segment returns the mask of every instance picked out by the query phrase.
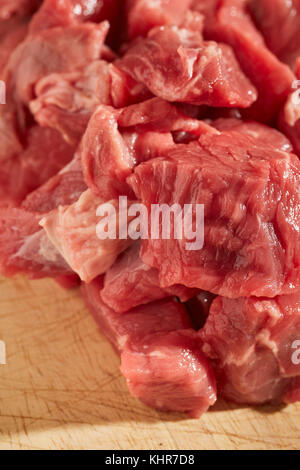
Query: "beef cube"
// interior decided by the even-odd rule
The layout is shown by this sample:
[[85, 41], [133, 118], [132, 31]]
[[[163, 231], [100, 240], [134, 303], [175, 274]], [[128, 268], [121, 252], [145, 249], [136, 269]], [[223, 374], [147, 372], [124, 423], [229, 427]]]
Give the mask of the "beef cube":
[[219, 392], [223, 397], [241, 403], [259, 404], [267, 402], [279, 402], [288, 399], [285, 393], [293, 393], [295, 381], [294, 377], [300, 376], [299, 364], [293, 364], [294, 342], [299, 339], [300, 331], [300, 295], [294, 295], [278, 297], [274, 299], [241, 298], [236, 300], [219, 297], [213, 302], [208, 319], [204, 327], [199, 334], [204, 343], [203, 351], [213, 362], [217, 376]]
[[292, 143], [295, 151], [300, 158], [300, 97], [299, 93], [300, 83], [300, 57], [297, 62], [296, 73], [298, 80], [295, 80], [294, 85], [294, 89], [291, 93], [287, 99], [281, 112], [279, 118], [279, 127], [286, 135]]
[[[116, 238], [108, 238], [101, 241], [97, 234], [97, 225], [103, 220], [107, 219], [103, 216], [97, 216], [97, 210], [105, 201], [99, 198], [95, 197], [91, 191], [87, 189], [76, 202], [70, 205], [61, 206], [46, 214], [39, 224], [45, 229], [50, 240], [61, 254], [68, 264], [79, 276], [84, 282], [90, 282], [99, 275], [107, 271], [117, 258], [119, 254], [132, 244], [131, 238], [121, 239], [116, 234]], [[114, 207], [117, 215], [119, 210], [118, 201], [108, 201]], [[116, 230], [119, 230], [119, 217], [116, 215]]]
[[204, 33], [205, 38], [224, 42], [230, 45], [233, 49], [243, 71], [255, 86], [258, 92], [258, 100], [250, 109], [243, 112], [243, 116], [260, 121], [267, 122], [274, 122], [286, 98], [290, 91], [294, 78], [293, 74], [289, 67], [279, 61], [275, 55], [267, 48], [263, 37], [256, 28], [246, 7], [247, 0], [211, 0], [209, 3], [204, 0], [195, 0], [193, 7], [205, 15], [206, 19]]
[[57, 131], [48, 127], [42, 128], [36, 125], [27, 130], [26, 142], [21, 142], [15, 129], [7, 125], [0, 129], [0, 134], [4, 136], [3, 143], [3, 159], [1, 163], [0, 184], [0, 199], [8, 204], [20, 204], [26, 196], [48, 180], [63, 168], [67, 164], [71, 161], [74, 153], [74, 147], [66, 143]]
[[127, 18], [128, 30], [127, 34], [130, 40], [138, 36], [145, 36], [154, 26], [173, 25], [179, 25], [188, 9], [191, 5], [193, 0], [161, 0], [154, 2], [150, 2], [147, 0], [126, 0], [127, 12]]
[[[299, 226], [300, 194], [299, 190], [300, 166], [298, 158], [294, 155], [275, 148], [267, 142], [263, 144], [259, 139], [233, 130], [218, 134], [203, 134], [198, 142], [193, 142], [187, 145], [179, 144], [169, 152], [167, 158], [159, 158], [140, 164], [128, 180], [148, 211], [148, 234], [142, 244], [141, 257], [144, 263], [160, 270], [160, 282], [163, 287], [180, 284], [233, 298], [252, 295], [269, 297], [296, 292], [300, 288], [299, 263], [300, 258], [299, 243]], [[188, 239], [185, 235], [174, 237], [174, 218], [170, 217], [170, 240], [151, 236], [151, 213], [153, 204], [166, 204], [169, 210], [177, 203], [182, 209], [185, 204], [193, 204], [192, 223], [197, 225], [198, 233], [204, 232], [204, 247], [187, 246]], [[196, 220], [196, 204], [204, 205], [204, 228], [201, 220]]]
[[294, 0], [289, 1], [283, 0], [250, 0], [249, 4], [250, 10], [253, 15], [254, 20], [257, 26], [263, 34], [265, 40], [267, 45], [274, 54], [282, 61], [294, 68], [295, 61], [300, 54], [300, 0]]
[[186, 311], [182, 304], [170, 298], [161, 300], [137, 307], [127, 312], [119, 313], [114, 311], [103, 302], [101, 292], [104, 280], [100, 277], [91, 283], [82, 285], [82, 293], [87, 305], [93, 314], [102, 331], [121, 356], [121, 370], [126, 379], [130, 392], [148, 405], [163, 410], [187, 412], [193, 417], [198, 417], [212, 405], [216, 399], [215, 379], [211, 366], [201, 351], [201, 340], [191, 328], [191, 324]]
[[252, 104], [257, 98], [256, 90], [242, 72], [231, 48], [226, 45], [213, 42], [203, 42], [201, 34], [186, 29], [173, 26], [152, 29], [146, 38], [137, 40], [116, 64], [138, 82], [146, 85], [153, 94], [168, 101], [202, 105], [246, 108]]
[[126, 379], [128, 387], [132, 395], [138, 398], [149, 406], [165, 411], [175, 411], [186, 412], [190, 417], [199, 418], [216, 400], [216, 388], [214, 375], [211, 366], [201, 351], [201, 343], [196, 334], [190, 330], [176, 331], [161, 335], [160, 333], [143, 339], [140, 343], [135, 342], [126, 347], [121, 356], [121, 370]]
[[16, 90], [16, 94], [19, 100], [26, 104], [34, 98], [34, 88], [40, 79], [52, 73], [60, 73], [73, 72], [86, 66], [91, 62], [100, 58], [102, 48], [109, 26], [106, 21], [98, 25], [90, 23], [66, 27], [59, 27], [45, 30], [28, 36], [25, 41], [16, 48], [10, 58], [7, 68], [9, 87]]
[[[0, 271], [8, 277], [18, 273], [27, 274], [30, 278], [57, 277], [60, 284], [69, 285], [78, 284], [78, 279], [76, 275], [68, 265], [55, 247], [50, 241], [46, 233], [39, 224], [43, 216], [60, 205], [71, 204], [77, 200], [86, 187], [84, 183], [78, 154], [76, 154], [72, 162], [36, 190], [30, 193], [19, 208], [14, 207], [0, 206]], [[56, 142], [52, 139], [52, 145]]]
[[22, 203], [21, 205], [25, 210], [38, 212], [43, 214], [55, 209], [61, 205], [70, 205], [76, 202], [80, 196], [87, 188], [83, 176], [80, 159], [80, 153], [77, 152], [71, 162], [64, 167], [60, 172], [55, 175], [34, 191], [29, 194]]
[[191, 328], [191, 324], [187, 313], [183, 305], [171, 298], [166, 298], [149, 303], [145, 305], [141, 305], [122, 313], [114, 310], [104, 302], [102, 294], [103, 284], [103, 278], [100, 277], [88, 284], [83, 283], [81, 288], [83, 296], [96, 321], [99, 325], [101, 331], [107, 338], [115, 349], [121, 354], [129, 340], [133, 342], [141, 340], [147, 335]]
[[109, 106], [98, 106], [91, 119], [82, 140], [82, 163], [86, 183], [97, 195], [105, 199], [111, 199], [123, 195], [133, 198], [133, 192], [126, 182], [126, 178], [131, 174], [134, 167], [140, 162], [166, 154], [175, 145], [171, 132], [180, 131], [186, 132], [190, 135], [198, 136], [205, 132], [216, 133], [214, 129], [205, 123], [189, 117], [182, 110], [159, 98], [155, 98], [117, 110]]
[[239, 119], [230, 118], [224, 119], [225, 118], [220, 118], [211, 123], [211, 125], [220, 131], [227, 131], [234, 130], [240, 132], [253, 137], [263, 145], [267, 143], [271, 145], [275, 148], [281, 150], [285, 152], [293, 152], [293, 147], [289, 139], [283, 134], [276, 129], [270, 127], [258, 122], [252, 121], [246, 121]]
[[49, 240], [46, 234], [39, 225], [41, 214], [30, 212], [20, 208], [8, 208], [2, 207], [0, 210], [0, 273], [6, 276], [10, 277], [20, 273], [28, 275], [31, 278], [56, 277], [62, 275], [68, 275], [73, 272]]
[[6, 20], [10, 18], [15, 15], [20, 16], [24, 16], [28, 15], [32, 13], [40, 6], [41, 0], [2, 0], [0, 7], [0, 19]]
[[167, 296], [177, 296], [183, 302], [196, 295], [197, 290], [188, 288], [180, 285], [175, 285], [165, 289], [160, 287], [159, 282], [158, 270], [145, 265], [139, 256], [140, 247], [140, 243], [136, 243], [124, 252], [107, 272], [104, 279], [104, 287], [101, 292], [104, 302], [117, 312], [123, 312], [142, 304], [146, 304], [152, 301], [164, 298]]
[[88, 124], [89, 120], [98, 104], [111, 104], [110, 93], [110, 80], [109, 65], [107, 62], [98, 60], [93, 62], [82, 71], [48, 75], [37, 83], [35, 88], [36, 98], [30, 102], [30, 109], [36, 120], [42, 127], [50, 127], [58, 130], [69, 144], [74, 145], [79, 143], [84, 132]]

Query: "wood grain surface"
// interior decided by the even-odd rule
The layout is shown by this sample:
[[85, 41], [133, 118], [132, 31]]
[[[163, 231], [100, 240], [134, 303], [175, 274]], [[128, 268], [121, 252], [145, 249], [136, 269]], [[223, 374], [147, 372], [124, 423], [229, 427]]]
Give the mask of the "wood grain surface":
[[0, 340], [5, 342], [7, 350], [7, 365], [0, 365], [0, 449], [192, 449], [300, 449], [300, 405], [277, 408], [267, 406], [256, 408], [243, 408], [219, 402], [199, 420], [191, 420], [177, 414], [160, 413], [148, 408], [130, 396], [119, 370], [119, 361], [108, 343], [101, 335], [79, 296], [77, 291], [64, 291], [51, 280], [39, 281], [29, 281], [21, 277], [13, 280], [0, 279]]

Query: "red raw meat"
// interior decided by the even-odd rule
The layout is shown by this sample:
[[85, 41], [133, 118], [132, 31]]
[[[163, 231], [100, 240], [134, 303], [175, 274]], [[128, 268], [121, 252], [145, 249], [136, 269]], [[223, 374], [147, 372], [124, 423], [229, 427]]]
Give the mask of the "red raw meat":
[[76, 202], [80, 196], [87, 188], [86, 184], [84, 182], [79, 153], [76, 153], [72, 161], [58, 173], [51, 178], [43, 185], [28, 195], [22, 203], [22, 207], [26, 210], [42, 213], [46, 213], [62, 205], [70, 205]]
[[[300, 0], [0, 0], [0, 80], [6, 84], [6, 105], [0, 104], [0, 273], [8, 277], [23, 273], [32, 279], [50, 277], [65, 289], [78, 287], [100, 327], [121, 357], [121, 369], [132, 395], [160, 410], [184, 411], [196, 418], [216, 402], [216, 384], [221, 397], [240, 403], [300, 402], [300, 158], [300, 128], [299, 83], [300, 75]], [[151, 205], [164, 204], [164, 209], [194, 205], [190, 220], [180, 229], [175, 215], [170, 217], [168, 228], [161, 218], [157, 227], [171, 230], [169, 238], [164, 230], [152, 237]], [[197, 226], [195, 203], [204, 205], [204, 245], [191, 249], [191, 233], [198, 229], [197, 240], [203, 229]], [[148, 210], [148, 232], [142, 222], [141, 202]]]
[[186, 411], [193, 417], [197, 417], [216, 401], [215, 379], [210, 365], [201, 352], [201, 343], [196, 335], [190, 328], [190, 322], [183, 306], [179, 303], [171, 299], [165, 299], [135, 308], [125, 313], [116, 313], [106, 305], [101, 298], [102, 279], [100, 278], [89, 284], [82, 284], [82, 292], [88, 307], [92, 312], [102, 331], [117, 351], [121, 352], [121, 369], [131, 393], [147, 404], [163, 410]]
[[175, 411], [186, 412], [191, 418], [199, 418], [216, 400], [216, 388], [214, 375], [211, 367], [200, 348], [201, 344], [195, 332], [191, 330], [177, 331], [164, 334], [152, 334], [139, 342], [133, 341], [123, 352], [121, 358], [121, 370], [126, 379], [128, 388], [133, 396], [138, 398], [149, 406], [165, 411]]
[[11, 56], [8, 66], [8, 79], [10, 86], [16, 89], [17, 96], [25, 105], [34, 98], [34, 88], [38, 81], [48, 75], [55, 73], [63, 73], [74, 72], [83, 68], [91, 62], [100, 58], [103, 44], [108, 31], [109, 26], [106, 21], [98, 25], [91, 23], [87, 23], [79, 25], [66, 27], [59, 27], [46, 30], [30, 36], [21, 44], [15, 50]]
[[300, 57], [297, 64], [296, 72], [298, 80], [294, 82], [294, 86], [295, 90], [291, 93], [286, 102], [280, 114], [279, 119], [279, 127], [288, 137], [292, 143], [295, 151], [300, 158]]
[[77, 278], [49, 239], [39, 223], [43, 216], [60, 205], [70, 204], [77, 200], [86, 187], [84, 182], [78, 155], [64, 169], [27, 197], [20, 208], [0, 208], [0, 270], [4, 275], [11, 276], [18, 273], [27, 274], [32, 278], [49, 277], [59, 277], [58, 281], [66, 286], [77, 282]]
[[67, 289], [73, 289], [80, 286], [81, 282], [79, 276], [74, 273], [75, 274], [63, 275], [59, 276], [55, 278], [55, 280], [62, 288]]
[[[9, 203], [19, 204], [28, 194], [37, 188], [58, 172], [62, 168], [71, 160], [74, 152], [74, 147], [69, 146], [62, 138], [58, 132], [52, 129], [34, 126], [28, 130], [23, 150], [16, 136], [12, 131], [7, 144], [11, 144], [4, 153], [1, 165], [0, 182], [0, 200]], [[8, 137], [4, 130], [0, 127], [1, 133], [5, 135], [5, 141]]]
[[300, 55], [300, 0], [250, 0], [249, 6], [257, 26], [263, 34], [267, 45], [273, 53], [277, 55], [280, 60], [288, 64], [294, 69], [295, 61]]
[[130, 40], [138, 36], [145, 36], [154, 26], [171, 25], [181, 25], [182, 19], [194, 0], [159, 0], [154, 2], [147, 0], [126, 0], [127, 12], [127, 27], [128, 29], [127, 34]]
[[115, 261], [120, 253], [133, 243], [130, 238], [124, 239], [120, 239], [117, 235], [115, 239], [109, 238], [102, 240], [97, 236], [96, 228], [98, 223], [105, 218], [97, 215], [97, 208], [105, 202], [108, 202], [114, 206], [117, 214], [117, 225], [116, 229], [119, 230], [119, 208], [118, 201], [111, 200], [107, 201], [93, 195], [92, 191], [86, 190], [76, 202], [70, 205], [60, 206], [44, 216], [40, 223], [46, 231], [48, 236], [52, 243], [62, 255], [68, 264], [79, 276], [84, 282], [90, 282], [99, 275], [108, 270]]
[[36, 99], [30, 102], [30, 109], [36, 120], [40, 125], [55, 128], [60, 132], [68, 143], [73, 144], [78, 144], [88, 124], [90, 118], [97, 105], [102, 104], [111, 104], [110, 93], [110, 87], [111, 83], [108, 62], [98, 60], [93, 62], [81, 71], [62, 74], [52, 74], [47, 76], [39, 81], [35, 88]]
[[16, 17], [9, 20], [3, 21], [0, 20], [0, 78], [4, 78], [4, 69], [12, 52], [24, 39], [27, 33], [27, 23], [24, 19], [19, 17]]
[[300, 376], [299, 376], [292, 380], [283, 397], [283, 401], [286, 403], [295, 403], [300, 401]]
[[175, 145], [171, 133], [167, 132], [157, 132], [151, 131], [141, 132], [125, 131], [121, 134], [126, 144], [129, 151], [136, 164], [138, 164], [141, 162], [167, 154], [168, 150]]
[[31, 32], [37, 32], [41, 30], [48, 29], [59, 26], [68, 26], [85, 21], [98, 22], [105, 20], [109, 20], [110, 24], [117, 20], [116, 18], [120, 4], [120, 0], [44, 0], [42, 6], [33, 18], [31, 24]]
[[253, 119], [267, 122], [275, 119], [290, 91], [294, 77], [292, 72], [289, 67], [281, 63], [267, 48], [262, 36], [255, 27], [246, 8], [246, 4], [247, 0], [212, 0], [208, 2], [205, 0], [195, 0], [193, 7], [205, 15], [206, 17], [204, 32], [206, 38], [222, 41], [232, 46], [239, 62], [244, 72], [256, 87], [258, 91], [258, 101], [248, 110], [243, 113], [244, 116]]
[[6, 20], [10, 18], [15, 15], [24, 16], [32, 13], [36, 9], [37, 9], [41, 2], [41, 0], [1, 0], [0, 9], [0, 19]]
[[82, 163], [86, 183], [96, 194], [107, 200], [123, 195], [127, 195], [132, 198], [133, 194], [131, 189], [126, 182], [126, 178], [131, 174], [134, 167], [140, 162], [166, 154], [175, 145], [170, 132], [179, 131], [184, 131], [198, 136], [206, 132], [215, 133], [214, 129], [203, 122], [188, 117], [178, 108], [158, 98], [154, 98], [138, 104], [119, 110], [106, 106], [99, 106], [96, 110], [91, 119], [82, 140]]
[[266, 144], [270, 145], [279, 150], [286, 152], [293, 152], [293, 147], [291, 143], [285, 135], [278, 131], [278, 130], [257, 122], [253, 121], [245, 121], [238, 119], [233, 118], [229, 119], [220, 118], [211, 123], [211, 125], [220, 131], [227, 131], [234, 130], [238, 132], [243, 133], [250, 136], [254, 138], [262, 144]]
[[0, 135], [1, 139], [0, 156], [0, 160], [1, 164], [12, 157], [19, 154], [23, 150], [23, 146], [21, 142], [21, 129], [23, 126], [22, 120], [17, 114], [15, 106], [9, 101], [4, 105], [0, 104]]
[[105, 106], [99, 106], [96, 110], [91, 119], [82, 140], [82, 159], [83, 171], [86, 183], [93, 191], [105, 200], [116, 198], [121, 194], [133, 197], [133, 194], [126, 182], [126, 177], [130, 175], [135, 163], [133, 156], [132, 156], [118, 129], [117, 119], [118, 111], [112, 108]]
[[[77, 23], [76, 19], [77, 19], [71, 4], [71, 0], [44, 0], [41, 7], [38, 11], [32, 18], [30, 25], [30, 33], [37, 33], [44, 30], [49, 29], [56, 27], [66, 27], [71, 26]], [[79, 5], [81, 0], [78, 0]]]
[[171, 298], [166, 298], [144, 305], [138, 306], [126, 312], [118, 313], [108, 306], [103, 300], [101, 293], [103, 286], [103, 278], [99, 277], [89, 284], [82, 283], [81, 290], [84, 298], [87, 305], [91, 311], [102, 332], [110, 342], [116, 351], [121, 353], [128, 342], [140, 341], [144, 336], [161, 332], [167, 332], [192, 328], [188, 315], [183, 305]]
[[296, 62], [295, 73], [299, 80], [300, 78], [300, 57], [299, 57]]
[[193, 289], [186, 288], [185, 286], [177, 285], [164, 289], [159, 286], [158, 270], [145, 265], [139, 257], [140, 243], [136, 243], [124, 252], [106, 273], [104, 279], [104, 287], [101, 292], [101, 296], [105, 303], [117, 312], [123, 312], [131, 309], [139, 305], [144, 304], [170, 296], [177, 296], [183, 302], [196, 295], [197, 291]]
[[293, 125], [289, 125], [286, 119], [287, 111], [289, 114], [289, 108], [291, 107], [291, 103], [289, 99], [286, 105], [283, 112], [280, 116], [279, 122], [279, 126], [282, 130], [289, 138], [293, 145], [295, 153], [300, 157], [300, 119], [297, 120]]
[[205, 204], [204, 237], [203, 249], [187, 251], [186, 246], [188, 239], [174, 240], [174, 220], [171, 218], [171, 239], [143, 239], [141, 257], [146, 264], [159, 269], [161, 286], [166, 287], [177, 283], [233, 298], [252, 295], [269, 297], [295, 292], [300, 288], [299, 214], [300, 206], [300, 164], [298, 158], [256, 138], [233, 130], [218, 134], [203, 134], [200, 139], [187, 145], [179, 144], [168, 152], [167, 158], [160, 158], [140, 164], [128, 181], [135, 191], [138, 198], [146, 205], [151, 223], [151, 204], [181, 204]]
[[20, 208], [0, 208], [0, 274], [10, 277], [20, 273], [26, 274], [31, 278], [54, 277], [67, 274], [71, 274], [72, 271], [58, 252], [48, 239], [46, 234], [39, 225], [41, 214], [26, 211]]
[[278, 297], [272, 300], [252, 298], [243, 298], [235, 300], [219, 297], [213, 302], [207, 322], [199, 334], [203, 342], [203, 350], [206, 356], [210, 358], [214, 366], [218, 383], [219, 394], [227, 399], [242, 403], [248, 403], [259, 404], [272, 401], [282, 401], [285, 392], [294, 382], [293, 377], [300, 376], [300, 367], [292, 363], [293, 347], [293, 341], [299, 339], [300, 331], [300, 295], [295, 295]]
[[189, 116], [189, 114], [185, 112], [187, 107], [173, 105], [159, 98], [153, 98], [138, 104], [126, 107], [119, 112], [118, 122], [121, 127], [133, 127], [137, 130], [142, 131], [166, 132], [183, 131], [193, 134], [198, 137], [203, 133], [209, 132], [212, 133], [213, 129], [204, 122]]
[[153, 94], [173, 103], [177, 101], [201, 105], [232, 107], [249, 107], [257, 98], [256, 90], [242, 72], [238, 63], [235, 58], [231, 48], [226, 45], [213, 42], [203, 42], [201, 34], [182, 28], [167, 26], [151, 30], [146, 38], [139, 39], [129, 47], [123, 58], [117, 61], [116, 65], [133, 77], [136, 81], [146, 85]]
[[110, 67], [111, 81], [111, 96], [114, 107], [120, 108], [141, 102], [150, 98], [153, 96], [144, 84], [139, 83], [135, 80], [128, 74], [113, 64], [112, 63]]

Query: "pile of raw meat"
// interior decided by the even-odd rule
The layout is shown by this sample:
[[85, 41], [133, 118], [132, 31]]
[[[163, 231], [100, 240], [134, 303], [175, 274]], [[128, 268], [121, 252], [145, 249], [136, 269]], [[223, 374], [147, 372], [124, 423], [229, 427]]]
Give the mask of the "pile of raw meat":
[[[132, 395], [157, 409], [187, 412], [192, 417], [200, 416], [220, 397], [242, 404], [291, 403], [300, 399], [300, 0], [0, 0], [0, 81], [6, 88], [6, 103], [0, 105], [0, 272], [7, 277], [22, 273], [33, 279], [51, 276], [67, 289], [81, 285], [82, 294], [101, 329], [121, 357], [121, 369]], [[184, 239], [98, 239], [96, 232], [98, 206], [108, 201], [120, 212], [119, 196], [128, 196], [129, 205], [139, 202], [150, 208], [152, 204], [205, 204], [204, 246], [201, 250], [186, 251]]]

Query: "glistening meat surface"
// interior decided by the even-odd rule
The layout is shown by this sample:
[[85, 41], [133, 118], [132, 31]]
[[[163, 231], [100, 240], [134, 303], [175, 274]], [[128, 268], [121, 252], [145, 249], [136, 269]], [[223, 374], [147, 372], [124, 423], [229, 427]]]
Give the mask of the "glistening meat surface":
[[[299, 219], [300, 197], [299, 189], [300, 167], [298, 157], [278, 149], [267, 143], [263, 143], [249, 135], [232, 130], [217, 134], [203, 134], [198, 141], [186, 145], [180, 144], [170, 151], [166, 158], [159, 158], [139, 165], [129, 180], [137, 195], [147, 207], [151, 215], [151, 204], [167, 204], [170, 208], [175, 204], [203, 204], [205, 209], [204, 230], [204, 245], [201, 249], [189, 251], [185, 248], [188, 238], [175, 239], [174, 220], [170, 218], [171, 230], [171, 239], [143, 239], [141, 257], [145, 263], [160, 270], [160, 283], [166, 287], [178, 283], [234, 298], [253, 295], [270, 297], [299, 291]], [[152, 219], [149, 214], [149, 232]], [[196, 224], [195, 215], [193, 211], [193, 219]]]

